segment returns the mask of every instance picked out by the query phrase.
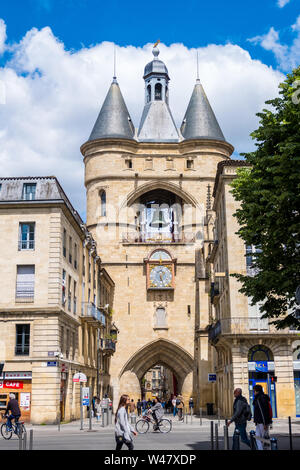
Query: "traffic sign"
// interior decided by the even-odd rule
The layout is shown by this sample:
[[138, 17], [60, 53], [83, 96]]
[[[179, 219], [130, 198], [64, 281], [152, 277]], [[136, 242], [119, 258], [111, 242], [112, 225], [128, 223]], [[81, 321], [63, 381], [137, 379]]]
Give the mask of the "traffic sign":
[[214, 373], [209, 373], [208, 376], [208, 382], [214, 383], [215, 381], [216, 383], [216, 374]]
[[79, 373], [75, 373], [73, 377], [73, 382], [77, 383], [82, 382], [87, 382], [87, 378], [86, 375], [81, 372], [77, 372]]
[[82, 405], [85, 406], [89, 406], [89, 387], [82, 387]]

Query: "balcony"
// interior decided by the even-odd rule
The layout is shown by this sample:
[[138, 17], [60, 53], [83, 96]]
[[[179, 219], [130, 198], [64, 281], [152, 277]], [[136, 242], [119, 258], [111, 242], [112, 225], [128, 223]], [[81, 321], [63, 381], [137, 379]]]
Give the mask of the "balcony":
[[219, 298], [220, 296], [220, 292], [219, 283], [217, 282], [212, 282], [211, 285], [211, 295], [210, 293], [211, 299], [211, 303], [215, 303]]
[[101, 339], [101, 349], [103, 353], [107, 355], [113, 355], [116, 349], [116, 344], [113, 340], [109, 339]]
[[209, 340], [216, 343], [220, 335], [224, 336], [241, 335], [259, 335], [263, 334], [278, 335], [286, 334], [291, 332], [288, 328], [281, 330], [277, 330], [274, 325], [269, 325], [268, 319], [263, 319], [256, 317], [237, 317], [233, 318], [225, 318], [217, 321], [214, 325], [210, 325], [208, 332], [209, 336]]
[[106, 318], [99, 308], [96, 307], [93, 303], [89, 302], [82, 302], [81, 317], [81, 318], [90, 323], [94, 323], [96, 327], [97, 325], [98, 327], [102, 326], [105, 326], [106, 322]]
[[122, 243], [129, 244], [139, 243], [152, 244], [159, 244], [163, 243], [170, 244], [175, 243], [186, 244], [190, 244], [195, 243], [195, 233], [187, 233], [175, 235], [174, 233], [162, 233], [156, 232], [142, 233], [137, 231], [135, 232], [128, 232], [122, 234]]

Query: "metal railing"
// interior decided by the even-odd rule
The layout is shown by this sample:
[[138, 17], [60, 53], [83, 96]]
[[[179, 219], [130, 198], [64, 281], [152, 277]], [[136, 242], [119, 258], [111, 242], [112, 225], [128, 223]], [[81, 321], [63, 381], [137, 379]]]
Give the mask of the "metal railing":
[[114, 352], [115, 352], [116, 348], [116, 345], [114, 341], [110, 339], [101, 339], [101, 349], [106, 350], [110, 350]]
[[222, 334], [222, 335], [231, 334], [229, 335], [240, 334], [262, 334], [266, 333], [277, 334], [288, 333], [290, 329], [277, 330], [274, 325], [269, 325], [268, 319], [263, 319], [255, 317], [236, 317], [234, 318], [226, 318], [218, 320], [215, 324], [210, 326], [209, 331], [209, 339], [213, 341], [217, 337]]
[[84, 317], [94, 319], [98, 321], [104, 326], [105, 326], [106, 322], [106, 318], [99, 308], [96, 307], [93, 303], [89, 302], [82, 302], [81, 317]]
[[150, 233], [142, 233], [137, 231], [135, 232], [122, 233], [122, 242], [125, 243], [195, 243], [195, 233], [185, 233], [176, 235], [171, 233], [160, 233], [156, 232]]
[[18, 281], [16, 287], [16, 299], [22, 298], [23, 299], [32, 300], [34, 297], [34, 282], [30, 281]]

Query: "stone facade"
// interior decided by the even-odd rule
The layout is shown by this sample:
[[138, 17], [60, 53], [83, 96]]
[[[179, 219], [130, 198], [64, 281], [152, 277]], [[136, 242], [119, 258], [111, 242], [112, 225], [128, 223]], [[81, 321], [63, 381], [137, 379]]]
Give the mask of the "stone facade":
[[[1, 179], [0, 206], [0, 222], [2, 237], [0, 260], [1, 283], [0, 290], [0, 355], [5, 364], [5, 380], [1, 381], [1, 406], [4, 410], [9, 391], [15, 392], [21, 404], [26, 390], [28, 403], [21, 407], [22, 416], [33, 423], [55, 423], [58, 419], [69, 420], [80, 417], [79, 395], [81, 387], [72, 381], [74, 373], [81, 371], [87, 376], [86, 386], [92, 387], [93, 395], [109, 392], [109, 358], [116, 345], [110, 345], [111, 314], [104, 310], [100, 311], [100, 302], [108, 300], [112, 308], [114, 284], [101, 264], [100, 258], [97, 254], [96, 244], [63, 192], [57, 180], [51, 178], [11, 178]], [[27, 200], [23, 192], [24, 184], [35, 188]]]

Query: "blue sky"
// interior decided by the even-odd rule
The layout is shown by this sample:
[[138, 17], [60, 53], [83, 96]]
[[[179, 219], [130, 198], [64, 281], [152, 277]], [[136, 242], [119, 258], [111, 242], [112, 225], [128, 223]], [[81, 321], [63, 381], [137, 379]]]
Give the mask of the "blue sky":
[[249, 134], [258, 126], [257, 114], [265, 105], [265, 101], [277, 97], [279, 84], [292, 69], [300, 63], [300, 0], [290, 0], [172, 1], [157, 2], [73, 0], [1, 0], [0, 12], [0, 162], [2, 176], [29, 176], [56, 175], [78, 211], [85, 217], [84, 167], [79, 147], [88, 139], [111, 82], [113, 73], [113, 51], [116, 43], [118, 81], [134, 125], [138, 127], [144, 104], [144, 91], [143, 72], [145, 65], [152, 60], [152, 48], [157, 39], [161, 40], [159, 57], [168, 67], [170, 78], [170, 107], [177, 126], [182, 122], [196, 79], [196, 53], [199, 57], [200, 78], [226, 139], [235, 147], [233, 158], [240, 158], [240, 153], [251, 151], [255, 146]]
[[267, 51], [252, 44], [247, 39], [266, 34], [272, 26], [280, 32], [281, 42], [290, 45], [294, 36], [291, 28], [300, 12], [300, 0], [291, 0], [283, 7], [279, 7], [278, 0], [219, 0], [210, 1], [199, 0], [151, 2], [132, 1], [72, 0], [1, 0], [0, 17], [5, 20], [10, 41], [19, 41], [32, 26], [39, 29], [49, 25], [54, 33], [64, 43], [66, 48], [70, 50], [92, 45], [105, 41], [111, 41], [123, 46], [142, 46], [149, 42], [154, 42], [159, 38], [164, 44], [181, 43], [188, 47], [201, 47], [211, 44], [224, 44], [228, 42], [239, 45], [250, 52], [252, 57], [270, 65], [276, 66], [276, 60], [271, 51]]

